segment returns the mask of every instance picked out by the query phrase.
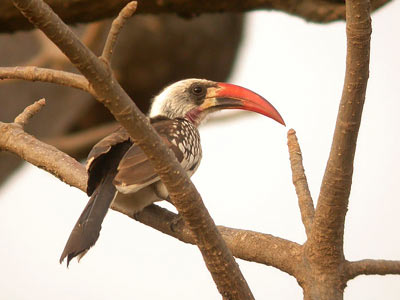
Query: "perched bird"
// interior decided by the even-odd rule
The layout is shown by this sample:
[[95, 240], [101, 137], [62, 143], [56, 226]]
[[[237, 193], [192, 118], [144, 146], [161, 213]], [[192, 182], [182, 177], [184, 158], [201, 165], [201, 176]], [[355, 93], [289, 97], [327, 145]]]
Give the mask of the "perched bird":
[[[129, 135], [122, 127], [96, 144], [88, 155], [87, 166], [88, 175], [87, 194], [91, 197], [79, 218], [72, 231], [60, 259], [60, 264], [67, 256], [67, 266], [72, 258], [78, 255], [78, 260], [94, 245], [98, 238], [102, 222], [110, 206], [113, 201], [129, 213], [135, 213], [156, 201], [167, 199], [168, 193], [144, 152], [132, 142]], [[178, 161], [189, 176], [193, 175], [199, 165], [202, 155], [199, 132], [197, 128], [209, 113], [225, 109], [239, 109], [253, 111], [267, 116], [284, 125], [284, 121], [276, 109], [264, 98], [249, 90], [232, 84], [215, 82], [202, 79], [186, 79], [175, 83], [165, 88], [159, 95], [154, 98], [149, 115], [151, 124], [175, 155]]]

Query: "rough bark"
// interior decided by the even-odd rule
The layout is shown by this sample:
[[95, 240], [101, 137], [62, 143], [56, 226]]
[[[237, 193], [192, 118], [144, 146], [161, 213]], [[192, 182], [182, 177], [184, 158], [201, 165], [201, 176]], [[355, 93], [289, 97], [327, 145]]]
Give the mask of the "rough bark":
[[296, 132], [292, 128], [288, 132], [288, 147], [290, 158], [292, 173], [292, 180], [295, 187], [296, 193], [298, 198], [298, 202], [301, 214], [302, 220], [308, 238], [311, 234], [314, 215], [314, 206], [313, 202], [309, 188], [302, 161], [302, 156], [299, 144], [296, 136]]
[[369, 0], [347, 0], [346, 5], [347, 12], [346, 19], [347, 49], [345, 81], [341, 98], [331, 150], [323, 179], [310, 237], [305, 246], [305, 252], [310, 272], [303, 285], [305, 293], [305, 299], [343, 299], [343, 293], [346, 283], [344, 276], [345, 270], [345, 262], [343, 250], [343, 244], [344, 226], [352, 180], [354, 158], [369, 74], [370, 41], [371, 31], [370, 4]]

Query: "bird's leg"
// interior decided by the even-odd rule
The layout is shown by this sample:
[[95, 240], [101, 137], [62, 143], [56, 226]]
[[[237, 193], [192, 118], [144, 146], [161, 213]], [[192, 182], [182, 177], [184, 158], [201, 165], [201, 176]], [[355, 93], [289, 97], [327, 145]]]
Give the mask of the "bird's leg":
[[[172, 220], [171, 220], [169, 224], [170, 226], [170, 230], [173, 232], [175, 232], [177, 227], [182, 226], [183, 226], [183, 220], [181, 216], [182, 215], [176, 214]], [[169, 195], [164, 199], [173, 205], [172, 201], [171, 200]]]
[[176, 214], [173, 218], [169, 223], [170, 229], [173, 233], [174, 232], [178, 231], [178, 228], [184, 226], [184, 222], [182, 216], [180, 214]]

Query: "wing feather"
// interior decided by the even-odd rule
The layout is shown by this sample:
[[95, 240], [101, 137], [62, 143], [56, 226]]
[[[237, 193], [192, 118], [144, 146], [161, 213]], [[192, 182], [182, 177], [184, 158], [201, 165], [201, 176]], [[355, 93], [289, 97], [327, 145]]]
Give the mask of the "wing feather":
[[[124, 193], [133, 193], [159, 180], [159, 177], [155, 171], [153, 166], [139, 146], [134, 144], [126, 153], [120, 162], [118, 168], [118, 172], [114, 179], [113, 183], [119, 192]], [[169, 148], [173, 151], [179, 163], [181, 163], [184, 159], [182, 151], [178, 148], [177, 143], [172, 142], [174, 138], [173, 134], [178, 130], [180, 125], [179, 121], [167, 119], [153, 123], [153, 126], [160, 135]]]

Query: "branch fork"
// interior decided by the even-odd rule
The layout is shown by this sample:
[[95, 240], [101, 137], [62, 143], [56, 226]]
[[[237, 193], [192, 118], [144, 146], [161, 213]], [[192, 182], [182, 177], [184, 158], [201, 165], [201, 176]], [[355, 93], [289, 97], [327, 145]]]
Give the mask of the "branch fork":
[[[305, 299], [343, 299], [343, 290], [347, 281], [363, 274], [400, 274], [400, 261], [366, 260], [351, 262], [344, 259], [343, 246], [344, 223], [351, 185], [353, 161], [368, 77], [369, 53], [369, 42], [371, 30], [368, 0], [346, 0], [347, 14], [347, 37], [348, 43], [346, 75], [332, 147], [316, 209], [313, 203], [302, 162], [301, 150], [294, 129], [288, 130], [288, 147], [293, 179], [302, 219], [308, 240], [302, 245], [266, 234], [220, 226], [216, 228], [193, 184], [149, 124], [147, 119], [137, 108], [112, 75], [110, 64], [118, 34], [126, 21], [135, 11], [137, 3], [132, 1], [121, 12], [113, 23], [100, 59], [90, 52], [45, 3], [39, 0], [12, 0], [15, 4], [30, 21], [42, 30], [71, 60], [83, 75], [34, 67], [0, 68], [0, 79], [8, 78], [51, 82], [69, 86], [89, 92], [109, 109], [151, 160], [171, 195], [171, 201], [179, 211], [179, 216], [153, 204], [134, 216], [136, 220], [187, 243], [197, 243], [218, 288], [224, 299], [254, 299], [231, 254], [239, 258], [275, 267], [295, 277], [304, 289]], [[24, 132], [23, 127], [46, 103], [43, 98], [27, 108], [10, 124], [0, 122], [0, 149], [15, 153], [27, 161], [46, 170], [70, 185], [86, 191], [87, 174], [83, 166], [68, 155]]]

